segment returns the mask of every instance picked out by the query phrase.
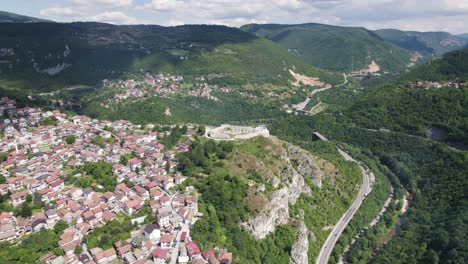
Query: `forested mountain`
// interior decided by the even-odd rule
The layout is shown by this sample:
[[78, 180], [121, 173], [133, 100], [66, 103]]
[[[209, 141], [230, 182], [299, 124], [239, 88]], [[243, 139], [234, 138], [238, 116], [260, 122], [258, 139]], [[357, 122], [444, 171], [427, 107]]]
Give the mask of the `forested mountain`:
[[376, 129], [383, 128], [425, 137], [434, 127], [441, 130], [442, 136], [439, 140], [456, 143], [468, 144], [468, 87], [448, 87], [436, 88], [432, 86], [409, 88], [409, 84], [418, 81], [433, 81], [439, 83], [443, 86], [445, 81], [459, 82], [468, 80], [468, 49], [447, 53], [442, 58], [433, 60], [416, 68], [398, 80], [390, 83], [373, 92], [354, 105], [345, 115], [351, 118], [355, 123], [367, 128]]
[[408, 50], [414, 50], [423, 53], [435, 54], [435, 56], [439, 56], [447, 52], [463, 48], [468, 44], [468, 40], [461, 37], [452, 35], [446, 32], [428, 32], [406, 31], [402, 31], [394, 29], [384, 29], [373, 31], [378, 35], [384, 39]]
[[440, 81], [453, 80], [468, 81], [468, 48], [458, 50], [447, 53], [440, 58], [434, 59], [418, 67], [411, 71], [402, 78], [405, 80], [421, 80]]
[[27, 23], [46, 22], [51, 22], [53, 21], [42, 19], [26, 16], [16, 14], [3, 11], [0, 11], [0, 23], [6, 23], [4, 22], [13, 23]]
[[329, 70], [350, 72], [366, 68], [373, 60], [380, 65], [383, 71], [395, 71], [405, 69], [410, 62], [410, 56], [409, 52], [392, 44], [387, 42], [371, 31], [364, 28], [350, 27], [342, 27], [311, 23], [309, 24], [289, 25], [267, 24], [251, 24], [240, 27], [243, 31], [249, 32], [257, 36], [267, 38], [286, 48], [291, 52], [311, 65]]
[[467, 39], [468, 39], [468, 33], [463, 33], [465, 34], [459, 34], [456, 36], [461, 37]]
[[305, 75], [327, 78], [328, 74], [315, 70], [270, 41], [255, 37], [238, 29], [221, 26], [182, 26], [174, 27], [148, 26], [120, 26], [98, 23], [72, 23], [68, 24], [54, 23], [14, 24], [0, 24], [0, 58], [2, 62], [0, 66], [2, 72], [0, 86], [7, 88], [11, 86], [22, 86], [27, 89], [49, 91], [71, 85], [97, 85], [104, 79], [115, 79], [127, 77], [133, 74], [143, 74], [147, 71], [156, 73], [161, 72], [189, 75], [214, 74], [223, 74], [237, 81], [259, 83], [287, 83], [292, 77], [287, 70], [293, 68]]

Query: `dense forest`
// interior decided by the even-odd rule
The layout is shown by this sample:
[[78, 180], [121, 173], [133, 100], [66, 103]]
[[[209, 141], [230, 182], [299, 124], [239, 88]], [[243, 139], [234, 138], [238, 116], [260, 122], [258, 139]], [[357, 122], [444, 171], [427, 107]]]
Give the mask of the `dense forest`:
[[272, 132], [286, 139], [304, 141], [311, 140], [312, 131], [317, 128], [330, 139], [340, 142], [345, 142], [362, 150], [374, 156], [394, 174], [398, 177], [405, 188], [413, 194], [413, 203], [400, 235], [392, 240], [375, 258], [375, 263], [438, 263], [462, 263], [468, 258], [467, 253], [468, 238], [465, 231], [468, 227], [466, 190], [468, 186], [468, 179], [465, 174], [468, 169], [468, 153], [453, 150], [442, 144], [431, 142], [421, 138], [413, 137], [400, 133], [372, 131], [343, 124], [338, 124], [333, 117], [323, 115], [319, 117], [297, 117], [276, 120], [271, 125]]
[[431, 128], [435, 127], [444, 132], [440, 139], [441, 141], [452, 142], [468, 143], [468, 88], [446, 88], [426, 90], [420, 89], [398, 88], [393, 88], [386, 86], [363, 98], [361, 101], [357, 101], [352, 107], [343, 113], [347, 120], [340, 119], [343, 121], [352, 122], [358, 126], [371, 129], [385, 129], [425, 137]]

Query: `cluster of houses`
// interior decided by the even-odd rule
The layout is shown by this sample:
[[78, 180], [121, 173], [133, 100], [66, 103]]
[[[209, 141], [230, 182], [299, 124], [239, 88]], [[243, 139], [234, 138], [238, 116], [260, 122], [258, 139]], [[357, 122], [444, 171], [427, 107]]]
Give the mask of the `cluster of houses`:
[[[147, 95], [156, 96], [166, 96], [179, 93], [182, 91], [181, 87], [184, 80], [183, 76], [167, 74], [160, 74], [154, 75], [150, 73], [146, 73], [144, 79], [140, 81], [132, 80], [134, 79], [115, 81], [104, 81], [104, 86], [117, 89], [118, 93], [114, 94], [114, 100], [124, 100], [130, 98], [140, 98]], [[228, 87], [224, 87], [220, 88], [216, 85], [208, 84], [206, 80], [217, 77], [217, 75], [209, 75], [206, 77], [199, 77], [195, 78], [195, 82], [192, 87], [188, 90], [188, 94], [195, 97], [200, 97], [216, 101], [220, 99], [210, 94], [214, 91], [225, 93], [229, 93], [232, 92], [232, 88]]]
[[[195, 84], [194, 88], [188, 92], [190, 96], [206, 98], [210, 100], [219, 101], [219, 98], [216, 97], [211, 94], [214, 90], [221, 91], [216, 85], [211, 85], [206, 83], [203, 83], [199, 84]], [[230, 92], [229, 88], [224, 88], [223, 91], [225, 91], [225, 89], [228, 89], [227, 92]]]
[[[0, 213], [0, 241], [18, 242], [22, 236], [45, 229], [53, 229], [56, 223], [63, 219], [68, 225], [61, 236], [57, 246], [63, 250], [63, 256], [57, 256], [51, 252], [40, 260], [47, 263], [169, 263], [228, 263], [232, 262], [232, 254], [224, 250], [219, 250], [215, 257], [201, 253], [195, 241], [190, 240], [190, 228], [202, 214], [198, 212], [197, 192], [191, 186], [181, 191], [176, 187], [187, 179], [177, 171], [176, 153], [188, 151], [195, 131], [189, 130], [186, 135], [187, 140], [180, 143], [171, 150], [167, 150], [158, 141], [158, 133], [151, 130], [152, 126], [142, 127], [123, 120], [114, 122], [93, 120], [85, 116], [68, 117], [57, 110], [45, 112], [32, 108], [16, 108], [16, 102], [5, 97], [0, 100], [0, 110], [3, 115], [1, 127], [4, 136], [0, 141], [0, 152], [9, 154], [0, 164], [0, 174], [6, 177], [6, 182], [0, 185], [0, 194], [9, 196], [9, 205], [19, 208], [31, 197], [41, 200], [45, 205], [42, 211], [33, 213], [31, 217], [23, 218], [6, 211]], [[135, 229], [127, 240], [118, 242], [111, 249], [93, 248], [87, 249], [84, 238], [95, 229], [119, 217], [119, 215], [130, 217]], [[74, 174], [75, 169], [85, 164], [102, 161], [113, 164], [112, 171], [117, 180], [116, 189], [104, 191], [103, 186], [95, 185], [84, 188], [68, 185], [65, 181], [67, 177], [85, 177], [80, 173]], [[148, 215], [139, 214], [149, 207], [151, 215], [157, 215], [154, 223], [144, 224]], [[39, 126], [38, 122], [51, 117], [57, 119], [57, 125]], [[114, 139], [98, 145], [92, 141], [98, 137], [105, 139]], [[75, 253], [77, 247], [83, 248], [83, 253]], [[123, 155], [133, 157], [122, 162]], [[66, 139], [73, 137], [72, 142]]]
[[27, 129], [27, 127], [36, 125], [40, 120], [42, 116], [41, 110], [37, 108], [26, 107], [22, 108], [17, 108], [16, 101], [11, 99], [7, 97], [2, 97], [0, 100], [0, 117], [3, 121], [0, 125], [0, 130], [7, 132], [12, 132], [15, 128], [15, 127], [23, 131]]
[[452, 81], [441, 82], [425, 81], [420, 81], [416, 82], [408, 83], [407, 87], [410, 88], [426, 88], [424, 89], [439, 88], [448, 87], [455, 88], [468, 87], [468, 83], [464, 82]]
[[147, 73], [142, 81], [137, 81], [132, 79], [128, 80], [110, 81], [105, 81], [105, 85], [112, 88], [116, 88], [123, 91], [122, 93], [118, 93], [114, 95], [114, 99], [119, 99], [121, 100], [129, 98], [137, 98], [142, 97], [149, 93], [161, 96], [165, 96], [177, 93], [180, 89], [180, 82], [183, 82], [183, 77], [178, 75], [162, 74], [154, 75], [150, 73]]

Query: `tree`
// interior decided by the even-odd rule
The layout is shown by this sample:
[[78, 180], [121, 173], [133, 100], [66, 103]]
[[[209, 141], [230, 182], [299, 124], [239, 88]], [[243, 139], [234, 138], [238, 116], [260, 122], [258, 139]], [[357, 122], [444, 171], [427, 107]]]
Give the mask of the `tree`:
[[28, 204], [32, 202], [33, 198], [33, 197], [31, 194], [27, 194], [26, 199], [25, 200], [27, 204], [28, 202]]
[[52, 116], [50, 117], [48, 117], [41, 121], [39, 124], [43, 126], [57, 126], [58, 122], [58, 119], [56, 117]]
[[57, 222], [54, 226], [54, 232], [59, 235], [62, 234], [63, 231], [67, 228], [68, 228], [68, 224], [63, 220], [62, 219], [58, 221]]
[[77, 245], [74, 250], [74, 253], [76, 254], [80, 254], [84, 251], [83, 250], [82, 246], [78, 245]]
[[27, 203], [23, 203], [20, 210], [20, 216], [24, 218], [27, 218], [31, 216], [32, 214], [32, 210], [29, 204]]
[[0, 175], [0, 184], [2, 184], [6, 183], [6, 177], [1, 174]]
[[76, 136], [74, 135], [68, 135], [65, 139], [66, 143], [69, 145], [74, 144], [76, 140]]
[[188, 130], [188, 129], [187, 125], [184, 125], [181, 129], [181, 133], [184, 134], [186, 134]]
[[197, 132], [198, 134], [203, 136], [206, 132], [206, 127], [204, 126], [199, 126]]

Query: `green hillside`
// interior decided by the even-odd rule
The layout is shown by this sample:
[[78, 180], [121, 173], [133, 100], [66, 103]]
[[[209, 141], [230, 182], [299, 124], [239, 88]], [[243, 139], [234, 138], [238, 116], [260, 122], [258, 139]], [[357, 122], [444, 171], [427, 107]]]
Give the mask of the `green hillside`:
[[468, 44], [468, 40], [461, 37], [452, 35], [446, 32], [425, 32], [407, 31], [403, 31], [392, 29], [384, 29], [373, 31], [382, 38], [399, 46], [406, 49], [413, 50], [423, 53], [433, 54], [439, 56], [447, 52], [463, 48]]
[[42, 19], [26, 16], [16, 14], [8, 12], [2, 11], [0, 11], [0, 23], [6, 23], [4, 22], [13, 23], [28, 23], [47, 22], [51, 22], [53, 21]]
[[286, 48], [291, 52], [311, 65], [329, 70], [350, 72], [366, 68], [374, 60], [380, 65], [383, 71], [404, 70], [410, 61], [410, 56], [409, 52], [383, 40], [372, 32], [363, 28], [343, 27], [333, 26], [318, 24], [284, 25], [268, 24], [263, 25], [253, 24], [241, 26], [242, 30], [255, 34], [257, 36], [267, 38], [277, 43]]
[[147, 71], [173, 73], [185, 75], [195, 75], [217, 73], [227, 75], [232, 82], [287, 84], [292, 77], [288, 72], [288, 68], [294, 68], [300, 73], [311, 76], [320, 77], [325, 81], [333, 83], [334, 76], [314, 69], [291, 55], [280, 47], [269, 41], [257, 38], [240, 30], [223, 26], [186, 26], [172, 27], [150, 26], [119, 26], [97, 23], [72, 23], [68, 24], [50, 23], [20, 24], [2, 23], [0, 27], [0, 40], [2, 47], [0, 53], [1, 69], [0, 86], [6, 89], [20, 88], [35, 91], [50, 91], [74, 85], [99, 85], [103, 79], [117, 79], [142, 75]]
[[417, 67], [402, 78], [405, 80], [427, 80], [434, 81], [457, 80], [468, 81], [468, 49], [461, 49], [463, 50], [458, 50], [447, 53], [441, 58], [434, 59], [424, 64]]
[[442, 58], [431, 61], [418, 67], [400, 79], [374, 91], [357, 102], [345, 115], [357, 125], [372, 129], [378, 129], [383, 128], [425, 137], [429, 130], [436, 128], [441, 134], [439, 140], [467, 146], [468, 142], [468, 87], [458, 88], [450, 87], [438, 89], [432, 88], [426, 90], [422, 88], [407, 88], [406, 86], [409, 82], [418, 80], [427, 81], [468, 80], [468, 49], [448, 53]]

